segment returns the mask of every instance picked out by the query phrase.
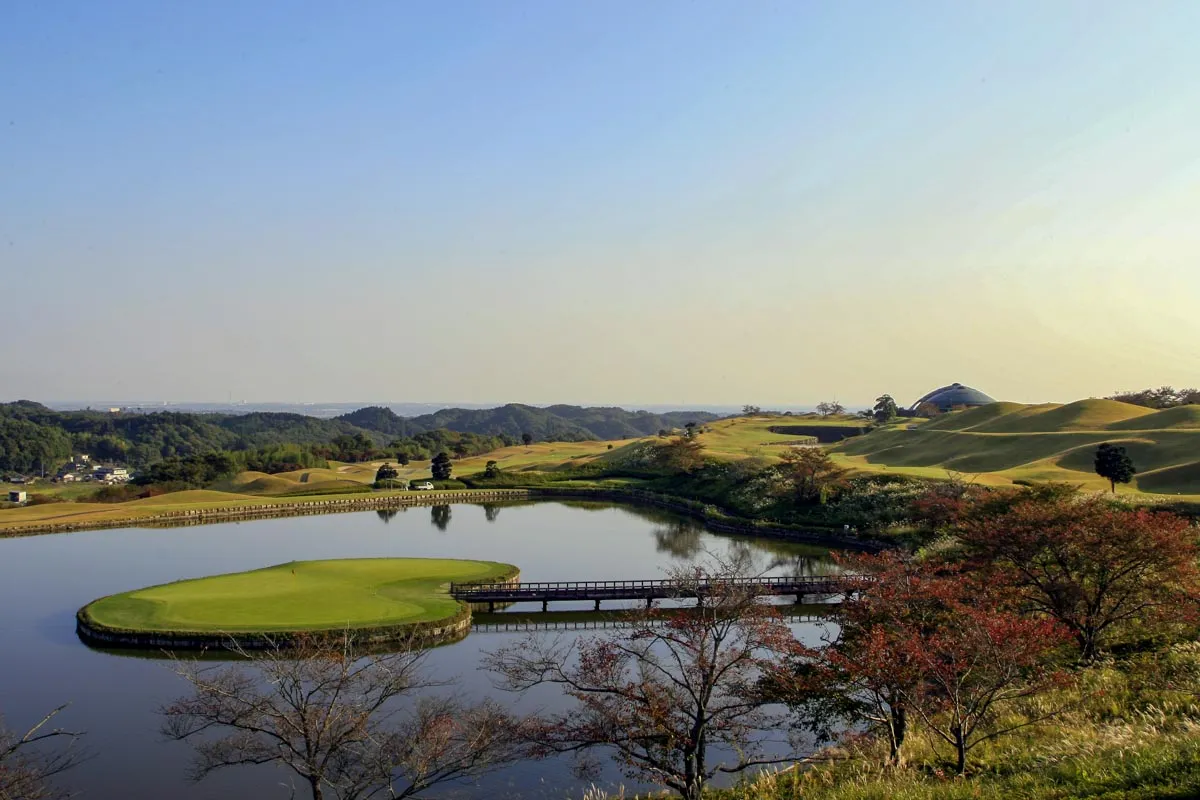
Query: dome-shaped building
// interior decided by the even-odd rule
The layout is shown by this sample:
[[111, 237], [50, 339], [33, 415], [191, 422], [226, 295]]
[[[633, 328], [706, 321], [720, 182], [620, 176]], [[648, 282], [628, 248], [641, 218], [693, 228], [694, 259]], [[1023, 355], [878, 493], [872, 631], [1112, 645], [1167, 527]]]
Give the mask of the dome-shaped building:
[[927, 394], [914, 403], [911, 409], [915, 410], [925, 403], [935, 404], [942, 413], [959, 408], [967, 408], [981, 406], [996, 402], [993, 398], [976, 389], [956, 383], [939, 388]]

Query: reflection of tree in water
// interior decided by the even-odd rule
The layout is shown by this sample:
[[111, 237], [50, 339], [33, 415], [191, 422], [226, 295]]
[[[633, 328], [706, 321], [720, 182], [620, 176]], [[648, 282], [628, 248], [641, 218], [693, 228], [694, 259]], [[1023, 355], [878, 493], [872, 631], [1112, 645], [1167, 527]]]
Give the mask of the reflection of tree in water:
[[653, 531], [657, 551], [661, 553], [667, 553], [676, 558], [683, 560], [691, 560], [700, 554], [704, 548], [700, 528], [689, 521], [682, 519], [675, 519], [657, 527]]
[[701, 522], [661, 509], [637, 506], [617, 506], [624, 512], [655, 524], [653, 531], [657, 551], [685, 561], [702, 560], [707, 552], [724, 559], [746, 563], [752, 572], [796, 576], [829, 574], [837, 570], [828, 553], [823, 547], [765, 538], [753, 538], [719, 533], [709, 530]]
[[376, 511], [378, 516], [385, 524], [389, 522], [399, 513], [397, 509], [380, 509]]
[[441, 531], [446, 531], [451, 517], [451, 507], [445, 504], [443, 505], [436, 505], [431, 507], [431, 523]]
[[501, 507], [495, 504], [483, 504], [483, 508], [487, 522], [494, 522], [500, 513]]
[[767, 569], [791, 576], [827, 575], [835, 569], [827, 556], [815, 556], [810, 554], [800, 553], [784, 554], [774, 554], [768, 564]]

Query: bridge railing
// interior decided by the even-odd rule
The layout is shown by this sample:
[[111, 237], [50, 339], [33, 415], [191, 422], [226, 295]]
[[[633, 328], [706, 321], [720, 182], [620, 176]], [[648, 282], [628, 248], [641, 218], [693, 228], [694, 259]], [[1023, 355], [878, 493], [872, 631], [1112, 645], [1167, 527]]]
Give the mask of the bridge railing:
[[711, 588], [724, 586], [768, 589], [780, 587], [792, 587], [808, 585], [826, 586], [841, 576], [831, 575], [827, 576], [778, 576], [708, 581], [702, 581], [694, 585], [684, 581], [664, 579], [590, 581], [579, 581], [492, 583], [477, 582], [451, 583], [450, 594], [461, 594], [489, 592], [574, 592], [588, 590], [678, 589], [685, 592], [697, 588]]

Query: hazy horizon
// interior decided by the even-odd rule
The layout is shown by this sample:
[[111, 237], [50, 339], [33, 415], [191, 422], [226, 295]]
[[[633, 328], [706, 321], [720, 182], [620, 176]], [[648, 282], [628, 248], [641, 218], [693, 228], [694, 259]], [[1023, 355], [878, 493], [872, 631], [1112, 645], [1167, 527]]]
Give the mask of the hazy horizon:
[[72, 1], [9, 5], [0, 33], [0, 268], [6, 300], [0, 398], [185, 397], [191, 402], [340, 402], [329, 397], [456, 397], [462, 404], [575, 402], [669, 406], [868, 404], [885, 391], [903, 404], [955, 380], [1007, 401], [1063, 402], [1151, 385], [1200, 385], [1200, 48], [1200, 4], [1190, 2], [834, 3], [361, 3], [350, 6]]

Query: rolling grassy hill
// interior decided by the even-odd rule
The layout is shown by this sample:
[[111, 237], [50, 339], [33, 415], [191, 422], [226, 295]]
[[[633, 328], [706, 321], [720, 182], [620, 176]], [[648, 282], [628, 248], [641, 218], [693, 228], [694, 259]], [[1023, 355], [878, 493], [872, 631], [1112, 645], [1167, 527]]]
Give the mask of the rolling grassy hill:
[[951, 414], [925, 423], [884, 429], [837, 445], [833, 450], [848, 466], [871, 471], [890, 471], [940, 478], [948, 471], [978, 475], [984, 483], [1010, 483], [1014, 480], [1057, 480], [1080, 483], [1091, 489], [1106, 489], [1106, 481], [1093, 473], [1094, 449], [1103, 441], [1123, 445], [1140, 473], [1127, 491], [1177, 495], [1200, 495], [1200, 406], [1186, 406], [1160, 411], [1110, 400], [1090, 399], [1067, 404], [1026, 405], [1002, 402]]
[[784, 449], [802, 442], [804, 438], [785, 432], [789, 428], [808, 428], [826, 427], [832, 429], [844, 429], [849, 433], [857, 433], [865, 423], [861, 418], [845, 416], [823, 418], [815, 415], [763, 415], [731, 418], [709, 423], [710, 431], [701, 435], [700, 439], [709, 455], [729, 460], [751, 457], [773, 459]]

